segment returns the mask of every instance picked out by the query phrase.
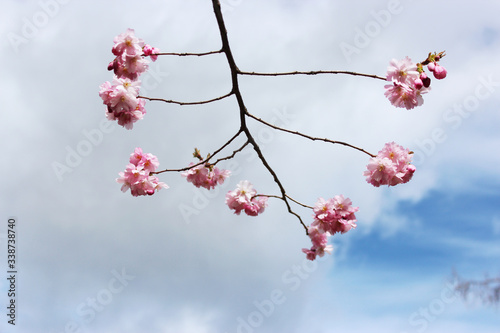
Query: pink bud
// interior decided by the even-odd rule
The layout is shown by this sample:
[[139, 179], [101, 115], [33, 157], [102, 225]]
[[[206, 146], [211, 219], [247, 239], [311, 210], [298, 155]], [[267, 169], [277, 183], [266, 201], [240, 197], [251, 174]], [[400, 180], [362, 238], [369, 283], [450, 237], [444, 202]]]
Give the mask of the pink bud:
[[428, 64], [428, 67], [429, 71], [434, 72], [436, 64], [435, 62], [432, 62]]
[[436, 64], [434, 71], [434, 75], [436, 79], [444, 79], [446, 77], [447, 73], [446, 69], [438, 64]]
[[427, 73], [422, 72], [420, 75], [420, 79], [422, 80], [423, 84], [424, 87], [427, 88], [430, 86], [431, 80], [426, 74]]
[[414, 81], [414, 85], [417, 90], [419, 90], [424, 86], [423, 81], [419, 78]]
[[107, 71], [110, 71], [114, 69], [114, 61], [111, 61], [108, 65], [107, 69], [109, 70]]

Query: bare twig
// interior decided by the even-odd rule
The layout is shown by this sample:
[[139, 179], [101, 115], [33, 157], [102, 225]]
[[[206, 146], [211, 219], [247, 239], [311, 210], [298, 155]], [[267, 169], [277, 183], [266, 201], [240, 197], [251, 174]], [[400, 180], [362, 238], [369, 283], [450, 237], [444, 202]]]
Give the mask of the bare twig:
[[221, 161], [226, 160], [228, 160], [232, 158], [239, 152], [243, 150], [249, 143], [249, 141], [246, 141], [241, 147], [235, 150], [234, 150], [232, 154], [226, 157], [218, 159], [211, 165], [215, 165]]
[[[211, 154], [205, 159], [193, 165], [186, 167], [178, 169], [167, 169], [160, 171], [153, 172], [150, 174], [158, 174], [166, 172], [179, 172], [188, 170], [195, 167], [210, 162], [208, 161], [212, 158], [226, 147], [243, 132], [240, 128], [236, 134], [223, 145], [218, 149]], [[243, 147], [238, 150], [236, 151], [238, 151], [243, 148]], [[244, 147], [246, 144], [245, 142]], [[235, 154], [235, 152], [232, 153]]]
[[223, 53], [222, 49], [217, 51], [212, 51], [200, 53], [172, 53], [174, 52], [156, 53], [152, 55], [160, 56], [163, 55], [184, 56], [203, 56], [215, 54]]
[[153, 98], [142, 96], [137, 96], [137, 98], [142, 98], [151, 101], [162, 101], [162, 102], [175, 104], [182, 105], [198, 105], [205, 104], [221, 100], [230, 96], [234, 93], [230, 92], [222, 96], [208, 100], [203, 101], [191, 102], [181, 102], [172, 100], [168, 100], [160, 98]]
[[328, 138], [323, 138], [313, 137], [302, 133], [297, 131], [293, 131], [288, 129], [282, 128], [267, 122], [253, 115], [246, 111], [246, 115], [274, 129], [286, 132], [292, 134], [304, 137], [313, 141], [322, 141], [334, 144], [339, 144], [355, 149], [364, 153], [372, 157], [375, 157], [376, 155], [370, 153], [359, 147], [350, 144], [345, 142], [327, 139]]
[[261, 76], [276, 76], [299, 75], [307, 75], [330, 74], [342, 74], [372, 78], [381, 80], [385, 81], [387, 80], [385, 77], [377, 76], [378, 75], [360, 73], [349, 71], [298, 71], [288, 72], [274, 73], [270, 73], [250, 72], [240, 71], [237, 73], [242, 75]]

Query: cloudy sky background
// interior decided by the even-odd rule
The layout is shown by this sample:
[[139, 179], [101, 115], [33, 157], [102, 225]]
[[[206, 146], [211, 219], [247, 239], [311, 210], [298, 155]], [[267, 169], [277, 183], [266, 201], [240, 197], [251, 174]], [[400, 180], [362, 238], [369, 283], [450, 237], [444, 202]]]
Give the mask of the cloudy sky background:
[[[233, 176], [216, 192], [199, 191], [177, 174], [162, 174], [160, 178], [171, 187], [150, 197], [133, 198], [114, 181], [136, 146], [159, 157], [160, 168], [180, 168], [190, 163], [194, 146], [207, 155], [228, 140], [238, 129], [238, 110], [234, 98], [202, 106], [182, 106], [148, 101], [146, 117], [130, 131], [104, 120], [105, 109], [98, 95], [99, 85], [113, 77], [106, 69], [114, 36], [132, 27], [144, 41], [166, 52], [202, 52], [220, 49], [220, 36], [209, 0], [129, 1], [4, 1], [0, 19], [2, 132], [3, 172], [0, 206], [1, 275], [5, 277], [7, 217], [17, 218], [17, 326], [6, 324], [7, 279], [0, 279], [1, 332], [209, 332], [329, 332], [498, 332], [499, 310], [456, 298], [447, 283], [453, 270], [472, 280], [500, 274], [500, 178], [499, 165], [500, 42], [499, 3], [495, 1], [346, 1], [222, 0], [230, 42], [238, 68], [249, 71], [350, 70], [384, 76], [389, 60], [407, 56], [422, 62], [429, 52], [447, 50], [442, 63], [449, 71], [446, 80], [434, 81], [423, 106], [413, 110], [393, 108], [383, 95], [383, 81], [349, 76], [240, 77], [240, 86], [248, 111], [277, 125], [320, 137], [346, 141], [376, 154], [385, 142], [394, 141], [415, 151], [416, 174], [410, 183], [392, 188], [373, 188], [361, 176], [369, 157], [351, 149], [274, 132], [257, 123], [248, 121], [266, 156], [291, 196], [312, 206], [318, 198], [344, 194], [360, 207], [357, 230], [333, 238], [334, 254], [314, 263], [306, 261], [300, 249], [311, 245], [301, 226], [280, 201], [271, 199], [265, 213], [260, 217], [235, 216], [224, 204], [224, 194], [242, 179], [249, 179], [261, 193], [278, 194], [278, 189], [265, 169], [249, 149], [220, 167], [233, 169]], [[230, 90], [229, 70], [224, 55], [191, 58], [161, 57], [143, 77], [143, 95], [183, 101], [205, 100], [223, 95]], [[58, 178], [53, 163], [67, 164], [68, 152], [86, 144], [88, 133], [95, 134], [91, 150]], [[364, 29], [373, 29], [368, 40], [355, 39]], [[295, 207], [309, 224], [311, 210]], [[350, 55], [341, 50], [346, 43], [358, 49]], [[229, 154], [244, 142], [240, 137], [225, 153]], [[34, 32], [25, 26], [39, 24]]]

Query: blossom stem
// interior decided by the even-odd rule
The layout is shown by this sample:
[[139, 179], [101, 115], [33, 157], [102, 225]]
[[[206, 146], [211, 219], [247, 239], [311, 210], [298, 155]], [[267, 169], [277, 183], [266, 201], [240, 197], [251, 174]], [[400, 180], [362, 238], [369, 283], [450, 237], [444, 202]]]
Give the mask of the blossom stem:
[[[314, 207], [306, 205], [294, 199], [288, 195], [287, 194], [284, 196], [297, 204], [306, 208], [314, 209]], [[257, 194], [253, 197], [257, 197], [261, 196], [262, 197], [275, 198], [283, 200], [283, 197], [275, 195]]]
[[298, 75], [306, 75], [329, 74], [343, 74], [356, 76], [360, 76], [377, 79], [385, 81], [387, 80], [385, 77], [377, 76], [378, 75], [360, 73], [349, 71], [297, 71], [289, 72], [271, 73], [249, 72], [242, 71], [238, 71], [238, 74], [244, 75], [261, 76], [275, 76]]
[[213, 51], [198, 53], [178, 53], [168, 52], [151, 54], [157, 56], [164, 55], [183, 56], [203, 56], [222, 53], [224, 52], [221, 50], [216, 50], [218, 51]]
[[140, 98], [145, 99], [151, 101], [162, 101], [162, 102], [175, 104], [182, 105], [195, 105], [206, 104], [221, 100], [230, 96], [234, 93], [230, 92], [222, 96], [208, 100], [193, 102], [181, 102], [172, 100], [168, 100], [160, 98], [153, 98], [142, 96], [137, 96], [137, 98]]
[[282, 128], [267, 122], [251, 114], [250, 114], [247, 110], [246, 115], [274, 129], [286, 132], [292, 134], [304, 137], [313, 141], [322, 141], [334, 144], [339, 144], [355, 149], [364, 153], [372, 157], [376, 157], [376, 155], [370, 153], [359, 147], [350, 144], [345, 142], [327, 139], [328, 138], [323, 138], [313, 137], [302, 133], [297, 131], [293, 131], [285, 128]]
[[[226, 147], [243, 132], [240, 129], [236, 134], [223, 145], [218, 149], [211, 154], [205, 159], [193, 165], [186, 167], [178, 169], [167, 169], [160, 171], [153, 172], [150, 174], [158, 174], [166, 172], [178, 172], [185, 171], [206, 163], [213, 157], [221, 151]], [[232, 156], [233, 156], [240, 150], [249, 143], [247, 142], [240, 148], [234, 152]], [[228, 159], [229, 158], [224, 158], [220, 160]], [[218, 161], [217, 161], [213, 164], [215, 165]]]

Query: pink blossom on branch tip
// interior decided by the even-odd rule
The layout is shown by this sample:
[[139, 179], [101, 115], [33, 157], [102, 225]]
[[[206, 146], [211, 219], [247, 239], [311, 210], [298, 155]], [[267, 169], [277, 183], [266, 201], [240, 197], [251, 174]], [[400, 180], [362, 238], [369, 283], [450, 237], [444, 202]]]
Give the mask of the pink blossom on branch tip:
[[[187, 181], [190, 182], [197, 187], [202, 187], [208, 189], [206, 190], [214, 189], [216, 185], [220, 185], [224, 183], [225, 179], [229, 177], [231, 173], [229, 170], [222, 169], [216, 168], [218, 167], [202, 164], [185, 171], [181, 172], [181, 176], [186, 177]], [[195, 165], [196, 164], [191, 162], [189, 166]]]
[[119, 125], [124, 127], [127, 129], [132, 129], [134, 123], [139, 120], [142, 119], [146, 111], [144, 107], [147, 100], [138, 97], [140, 86], [140, 81], [133, 81], [127, 78], [119, 78], [115, 77], [113, 83], [106, 82], [101, 85], [99, 95], [106, 106], [106, 116], [108, 120], [117, 121]]
[[164, 183], [159, 181], [159, 179], [150, 173], [157, 171], [155, 170], [159, 165], [157, 157], [150, 153], [144, 154], [141, 148], [137, 147], [131, 155], [129, 161], [130, 162], [126, 167], [125, 171], [118, 173], [120, 177], [115, 180], [122, 185], [121, 189], [124, 193], [130, 188], [132, 196], [151, 195], [163, 188], [170, 188]]
[[226, 203], [230, 209], [234, 210], [234, 213], [238, 215], [243, 211], [250, 216], [256, 216], [264, 212], [267, 202], [268, 198], [264, 196], [257, 196], [257, 192], [249, 181], [245, 180], [238, 183], [236, 190], [230, 191], [226, 194]]
[[376, 157], [370, 158], [367, 169], [364, 173], [366, 177], [366, 181], [376, 187], [383, 185], [394, 186], [400, 184], [409, 182], [416, 170], [415, 166], [411, 164], [412, 156], [413, 153], [399, 145], [393, 142], [385, 144], [382, 150], [378, 153]]

